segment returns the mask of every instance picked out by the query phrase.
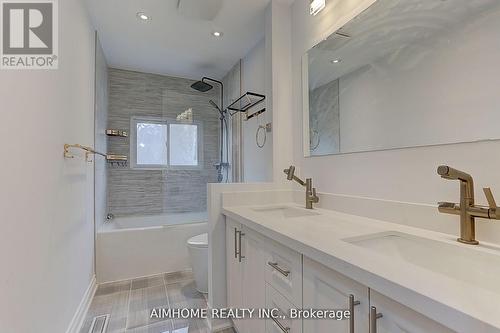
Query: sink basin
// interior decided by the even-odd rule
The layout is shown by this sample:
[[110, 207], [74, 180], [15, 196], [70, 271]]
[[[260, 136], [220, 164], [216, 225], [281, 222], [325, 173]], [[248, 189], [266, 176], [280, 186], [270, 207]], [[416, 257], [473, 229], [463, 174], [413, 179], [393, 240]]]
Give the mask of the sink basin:
[[286, 206], [280, 206], [278, 207], [269, 207], [253, 208], [254, 211], [265, 214], [270, 217], [275, 218], [289, 218], [309, 216], [319, 215], [320, 214], [310, 210]]
[[398, 232], [385, 232], [344, 239], [347, 242], [370, 250], [374, 252], [385, 256], [392, 262], [397, 261], [409, 263], [462, 282], [500, 294], [500, 285], [498, 281], [500, 274], [500, 253], [496, 254], [485, 252], [472, 248], [433, 240]]

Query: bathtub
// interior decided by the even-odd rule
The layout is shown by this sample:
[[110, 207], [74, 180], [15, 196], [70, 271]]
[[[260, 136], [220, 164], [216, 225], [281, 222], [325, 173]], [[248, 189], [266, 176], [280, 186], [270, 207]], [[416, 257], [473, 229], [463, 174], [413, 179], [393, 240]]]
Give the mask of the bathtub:
[[198, 213], [182, 213], [146, 216], [118, 217], [104, 224], [98, 231], [96, 235], [96, 273], [98, 283], [117, 281], [162, 273], [179, 271], [191, 269], [186, 241], [193, 236], [207, 232], [208, 228], [208, 220], [206, 211]]

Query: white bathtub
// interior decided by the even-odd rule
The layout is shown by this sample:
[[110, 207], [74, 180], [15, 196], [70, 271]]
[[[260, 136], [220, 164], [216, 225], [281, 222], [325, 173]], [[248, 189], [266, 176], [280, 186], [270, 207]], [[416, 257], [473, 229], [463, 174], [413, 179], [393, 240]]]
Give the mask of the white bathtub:
[[96, 271], [98, 283], [122, 280], [151, 275], [166, 272], [172, 272], [191, 269], [186, 242], [192, 236], [207, 232], [207, 212], [199, 213], [184, 213], [160, 215], [133, 217], [122, 217], [116, 218], [104, 224], [102, 228], [97, 232], [96, 247]]

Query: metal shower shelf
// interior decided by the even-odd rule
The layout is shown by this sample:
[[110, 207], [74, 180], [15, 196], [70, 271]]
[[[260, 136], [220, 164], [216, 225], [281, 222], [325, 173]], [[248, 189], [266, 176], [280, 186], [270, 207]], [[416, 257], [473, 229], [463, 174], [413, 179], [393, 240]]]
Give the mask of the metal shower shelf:
[[[266, 99], [265, 95], [260, 94], [251, 92], [247, 92], [244, 94], [234, 102], [230, 105], [228, 107], [229, 113], [232, 115], [236, 114], [236, 112], [245, 112], [254, 106], [260, 103]], [[233, 111], [235, 112], [230, 112]]]
[[112, 129], [107, 129], [106, 131], [106, 135], [110, 136], [121, 137], [128, 137], [128, 132], [124, 130]]

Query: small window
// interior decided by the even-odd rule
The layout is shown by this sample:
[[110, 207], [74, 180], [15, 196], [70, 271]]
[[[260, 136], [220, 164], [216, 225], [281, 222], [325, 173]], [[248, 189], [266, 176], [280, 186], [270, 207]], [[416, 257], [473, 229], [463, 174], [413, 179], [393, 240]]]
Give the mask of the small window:
[[171, 166], [198, 166], [198, 126], [190, 124], [170, 124], [169, 127], [170, 132], [169, 139], [170, 144], [169, 159]]
[[148, 166], [168, 166], [167, 155], [167, 125], [164, 124], [141, 122], [136, 122], [136, 161], [137, 165]]
[[132, 168], [159, 169], [163, 169], [171, 167], [176, 169], [189, 168], [196, 168], [200, 166], [200, 151], [201, 125], [191, 123], [187, 124], [174, 120], [138, 118], [133, 117], [131, 123], [131, 135], [130, 144]]

